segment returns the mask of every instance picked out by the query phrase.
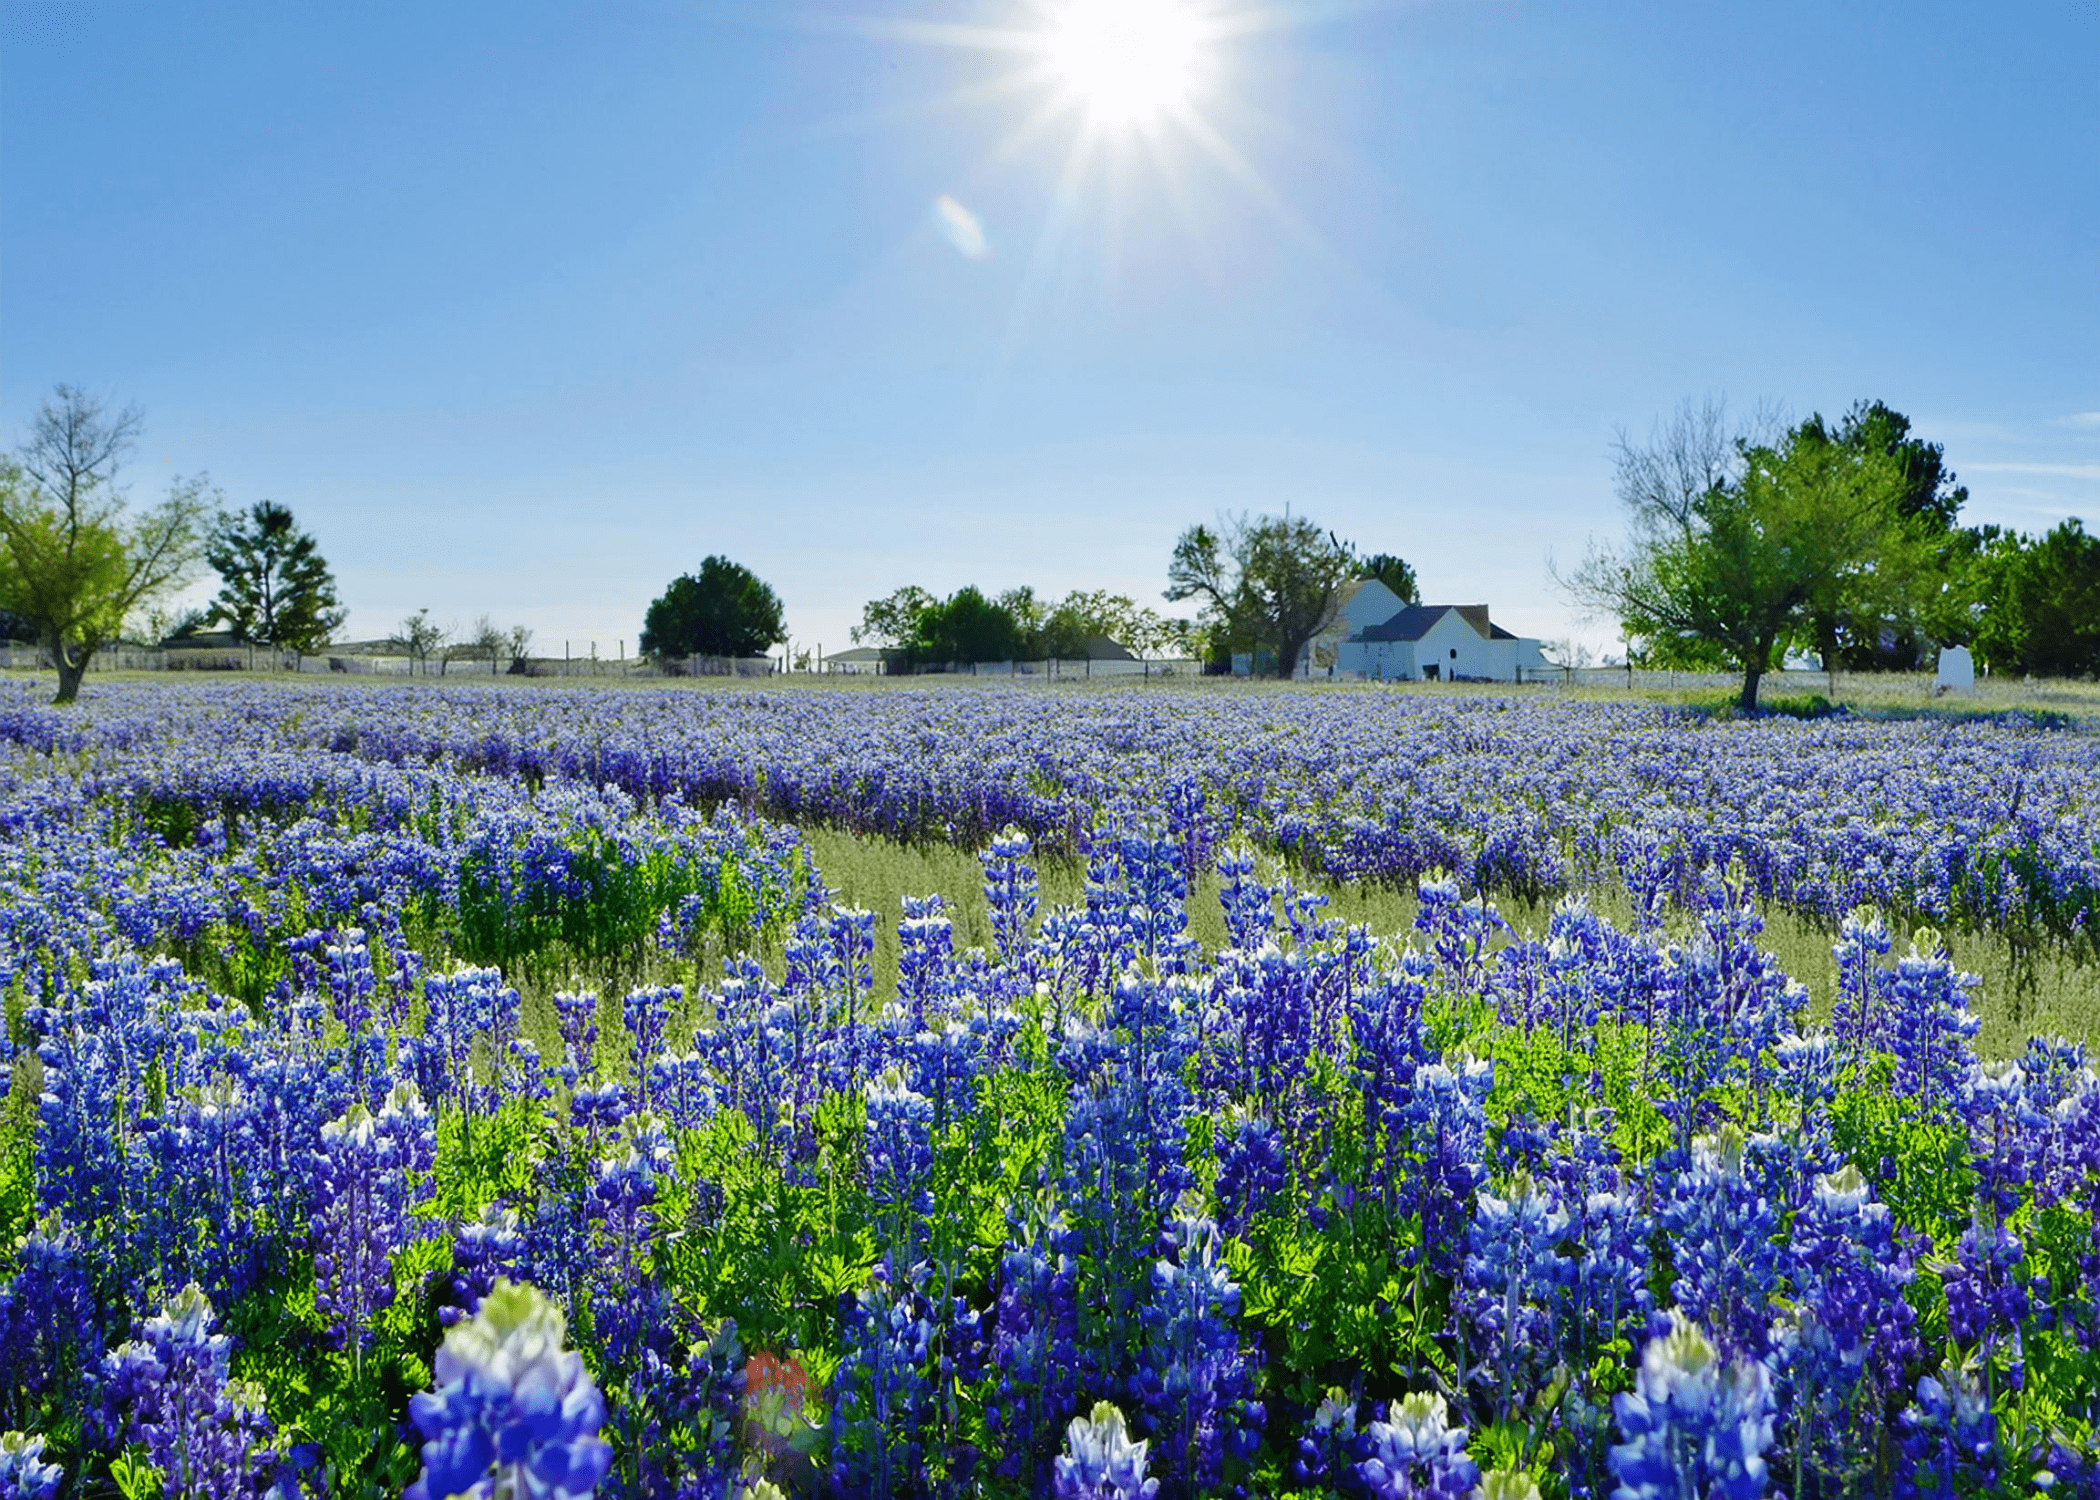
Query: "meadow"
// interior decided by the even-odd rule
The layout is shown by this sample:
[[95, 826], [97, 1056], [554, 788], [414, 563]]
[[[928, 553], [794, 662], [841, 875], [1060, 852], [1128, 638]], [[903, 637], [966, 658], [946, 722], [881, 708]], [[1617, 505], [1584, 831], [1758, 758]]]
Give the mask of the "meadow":
[[860, 690], [98, 681], [72, 711], [0, 682], [0, 1063], [0, 1495], [691, 1496], [1751, 1496], [2100, 1494], [2100, 999], [2100, 741], [2086, 724], [1993, 713], [1738, 719], [1681, 703], [1440, 693], [893, 685]]

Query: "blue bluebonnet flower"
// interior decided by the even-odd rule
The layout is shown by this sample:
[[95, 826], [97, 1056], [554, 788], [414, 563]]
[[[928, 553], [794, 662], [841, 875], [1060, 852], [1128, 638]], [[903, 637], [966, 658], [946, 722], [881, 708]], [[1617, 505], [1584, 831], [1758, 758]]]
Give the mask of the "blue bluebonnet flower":
[[424, 1437], [421, 1472], [402, 1500], [510, 1500], [530, 1494], [537, 1500], [588, 1500], [609, 1468], [612, 1452], [598, 1436], [605, 1414], [604, 1401], [577, 1353], [563, 1349], [566, 1327], [560, 1310], [533, 1288], [499, 1280], [473, 1317], [449, 1330], [435, 1357], [433, 1390], [411, 1398], [410, 1416]]
[[1485, 1176], [1486, 1102], [1494, 1081], [1491, 1062], [1462, 1055], [1418, 1069], [1408, 1128], [1418, 1154], [1415, 1201], [1421, 1219], [1428, 1264], [1440, 1274], [1455, 1274], [1463, 1252], [1465, 1223]]
[[1009, 965], [1018, 961], [1025, 948], [1038, 908], [1039, 881], [1030, 860], [1031, 842], [1025, 831], [1010, 826], [992, 841], [979, 857], [984, 873], [984, 894], [990, 910], [991, 928], [998, 953]]
[[1054, 1221], [1032, 1236], [1016, 1230], [1001, 1255], [988, 1358], [995, 1385], [985, 1400], [986, 1423], [999, 1476], [1040, 1486], [1048, 1476], [1051, 1457], [1080, 1398], [1081, 1359], [1077, 1344], [1077, 1267], [1061, 1246], [1068, 1237], [1063, 1225]]
[[1348, 1001], [1348, 1021], [1351, 1040], [1350, 1065], [1362, 1097], [1367, 1151], [1373, 1163], [1375, 1177], [1389, 1196], [1397, 1193], [1403, 1176], [1402, 1158], [1417, 1114], [1415, 1099], [1418, 1072], [1434, 1056], [1423, 1025], [1422, 1007], [1433, 968], [1428, 958], [1409, 950], [1389, 973], [1372, 983], [1352, 988]]
[[1223, 907], [1229, 942], [1234, 949], [1249, 953], [1256, 952], [1268, 941], [1274, 926], [1273, 894], [1269, 887], [1255, 877], [1256, 863], [1252, 850], [1242, 843], [1220, 853], [1216, 867], [1220, 885], [1219, 898]]
[[1237, 1327], [1241, 1293], [1222, 1261], [1216, 1226], [1204, 1218], [1178, 1219], [1167, 1236], [1168, 1253], [1153, 1267], [1151, 1295], [1143, 1309], [1144, 1347], [1131, 1388], [1164, 1475], [1192, 1493], [1217, 1483], [1229, 1465], [1249, 1460], [1259, 1443], [1265, 1412], [1255, 1395], [1257, 1361], [1242, 1344]]
[[875, 1209], [889, 1233], [889, 1244], [906, 1266], [916, 1260], [923, 1217], [933, 1211], [932, 1178], [933, 1153], [931, 1136], [934, 1114], [932, 1103], [891, 1072], [866, 1086], [866, 1154], [869, 1193]]
[[1216, 1191], [1220, 1206], [1219, 1226], [1226, 1235], [1242, 1234], [1253, 1218], [1274, 1203], [1290, 1184], [1290, 1163], [1283, 1144], [1268, 1119], [1236, 1110], [1222, 1128], [1223, 1137], [1218, 1146], [1219, 1164]]
[[666, 987], [649, 986], [630, 991], [621, 1002], [622, 1017], [629, 1041], [629, 1066], [637, 1081], [637, 1095], [642, 1109], [651, 1107], [650, 1087], [653, 1079], [650, 1063], [661, 1051], [672, 1016], [684, 1000], [683, 988], [675, 985]]
[[359, 1105], [321, 1129], [317, 1168], [322, 1191], [314, 1221], [316, 1305], [331, 1322], [337, 1346], [358, 1350], [369, 1339], [371, 1317], [391, 1305], [394, 1295], [393, 1258], [416, 1234], [410, 1216], [429, 1191], [428, 1177], [436, 1154], [432, 1120], [412, 1082], [398, 1085], [378, 1116]]
[[1668, 1330], [1647, 1342], [1633, 1391], [1614, 1397], [1613, 1406], [1623, 1441], [1610, 1449], [1610, 1469], [1619, 1482], [1614, 1500], [1671, 1500], [1687, 1494], [1723, 1500], [1755, 1500], [1765, 1494], [1768, 1477], [1765, 1457], [1773, 1436], [1771, 1371], [1761, 1360], [1743, 1359], [1726, 1363], [1698, 1327], [1673, 1310]]
[[14, 1273], [0, 1289], [0, 1417], [25, 1424], [46, 1398], [61, 1409], [79, 1405], [83, 1382], [102, 1346], [89, 1279], [89, 1267], [79, 1235], [54, 1213], [39, 1221], [16, 1247]]
[[1089, 1416], [1074, 1417], [1068, 1427], [1066, 1452], [1054, 1461], [1054, 1500], [1153, 1500], [1160, 1488], [1160, 1480], [1146, 1476], [1148, 1442], [1130, 1439], [1122, 1412], [1109, 1402], [1097, 1402]]
[[1365, 1430], [1367, 1454], [1357, 1465], [1357, 1474], [1374, 1500], [1459, 1500], [1472, 1494], [1481, 1477], [1479, 1467], [1466, 1455], [1467, 1428], [1452, 1424], [1444, 1398], [1436, 1393], [1416, 1393], [1392, 1402], [1384, 1419], [1372, 1421]]
[[1557, 1358], [1560, 1330], [1556, 1327], [1564, 1275], [1562, 1247], [1570, 1236], [1570, 1216], [1552, 1195], [1522, 1174], [1510, 1186], [1506, 1197], [1481, 1190], [1467, 1236], [1460, 1280], [1453, 1293], [1453, 1315], [1465, 1321], [1465, 1349], [1494, 1375], [1500, 1389], [1498, 1412], [1507, 1417], [1511, 1401], [1526, 1396]]
[[898, 926], [899, 949], [897, 995], [915, 1033], [927, 1029], [930, 1015], [939, 1016], [952, 999], [953, 926], [940, 895], [903, 898], [903, 917]]
[[553, 1001], [562, 1042], [563, 1058], [558, 1070], [566, 1083], [572, 1087], [582, 1078], [590, 1076], [595, 1065], [595, 1049], [598, 1036], [599, 996], [593, 991], [576, 992], [563, 991], [556, 994]]
[[62, 1466], [42, 1460], [45, 1438], [11, 1431], [0, 1434], [0, 1500], [54, 1500], [65, 1473]]
[[1338, 1487], [1344, 1476], [1356, 1474], [1357, 1465], [1364, 1457], [1365, 1441], [1358, 1428], [1358, 1401], [1339, 1387], [1329, 1387], [1309, 1418], [1292, 1460], [1291, 1477], [1300, 1483], [1321, 1484]]
[[1972, 1377], [1958, 1371], [1945, 1380], [1929, 1374], [1918, 1379], [1915, 1401], [1898, 1416], [1898, 1457], [1894, 1491], [1899, 1500], [1951, 1500], [1960, 1495], [1991, 1492], [1999, 1476], [2000, 1459], [1997, 1420], [1986, 1397]]
[[1496, 937], [1512, 931], [1493, 904], [1480, 894], [1462, 900], [1457, 879], [1441, 871], [1424, 878], [1417, 886], [1419, 907], [1414, 926], [1426, 935], [1441, 968], [1459, 988], [1479, 988], [1487, 974], [1487, 956]]
[[105, 1357], [102, 1373], [108, 1437], [118, 1444], [139, 1444], [164, 1477], [168, 1496], [199, 1500], [252, 1493], [278, 1462], [270, 1443], [273, 1430], [259, 1388], [229, 1378], [229, 1339], [211, 1331], [215, 1312], [201, 1290], [192, 1284], [170, 1299], [162, 1312], [145, 1321], [136, 1340], [121, 1345]]
[[1881, 961], [1891, 948], [1891, 937], [1878, 912], [1862, 906], [1847, 914], [1841, 923], [1838, 942], [1832, 948], [1839, 972], [1830, 1028], [1849, 1060], [1856, 1061], [1868, 1053], [1893, 1050], [1893, 1022], [1890, 993], [1893, 974]]
[[1897, 1239], [1891, 1211], [1873, 1199], [1858, 1169], [1849, 1164], [1838, 1173], [1820, 1177], [1811, 1200], [1793, 1217], [1786, 1257], [1787, 1278], [1792, 1283], [1795, 1320], [1786, 1338], [1785, 1363], [1797, 1406], [1813, 1408], [1824, 1430], [1842, 1440], [1841, 1421], [1855, 1414], [1876, 1421], [1882, 1400], [1897, 1392], [1905, 1365], [1920, 1354], [1914, 1313], [1905, 1291], [1915, 1275], [1909, 1249]]
[[524, 1252], [524, 1240], [519, 1231], [517, 1214], [501, 1203], [490, 1205], [479, 1219], [462, 1224], [455, 1233], [451, 1252], [452, 1272], [447, 1285], [448, 1303], [439, 1309], [439, 1320], [447, 1327], [473, 1314], [499, 1279], [515, 1276]]
[[1675, 1276], [1671, 1288], [1684, 1315], [1704, 1325], [1729, 1353], [1763, 1354], [1769, 1339], [1769, 1304], [1782, 1266], [1776, 1237], [1782, 1205], [1774, 1201], [1755, 1143], [1732, 1124], [1695, 1142], [1690, 1160], [1669, 1176], [1655, 1217], [1666, 1232]]
[[1918, 1100], [1927, 1113], [1950, 1110], [1958, 1106], [1975, 1061], [1970, 1044], [1981, 1022], [1968, 1008], [1967, 993], [1976, 983], [1974, 976], [1958, 974], [1936, 931], [1922, 928], [1916, 935], [1909, 953], [1899, 962], [1890, 985], [1890, 1044], [1896, 1056], [1895, 1088], [1898, 1093]]
[[933, 1331], [923, 1301], [909, 1285], [893, 1289], [880, 1276], [874, 1285], [859, 1292], [846, 1313], [843, 1358], [831, 1384], [832, 1479], [843, 1493], [880, 1499], [912, 1492], [925, 1473], [927, 1427], [932, 1411], [932, 1392], [927, 1370]]

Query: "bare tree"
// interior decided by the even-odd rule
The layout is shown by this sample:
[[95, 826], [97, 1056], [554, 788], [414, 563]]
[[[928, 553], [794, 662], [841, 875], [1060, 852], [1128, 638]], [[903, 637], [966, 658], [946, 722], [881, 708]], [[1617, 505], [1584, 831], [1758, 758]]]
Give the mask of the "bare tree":
[[181, 587], [195, 570], [206, 517], [213, 509], [206, 479], [177, 480], [161, 505], [131, 517], [116, 477], [144, 422], [135, 405], [111, 415], [102, 401], [62, 383], [41, 406], [15, 463], [0, 463], [0, 607], [33, 622], [58, 671], [57, 703], [73, 702], [92, 654], [118, 638], [132, 612]]
[[504, 643], [508, 658], [507, 670], [512, 673], [521, 673], [525, 670], [522, 665], [530, 654], [534, 633], [531, 628], [521, 624], [513, 624], [507, 633]]
[[430, 620], [428, 608], [424, 607], [405, 619], [398, 628], [397, 639], [410, 657], [415, 670], [427, 673], [427, 663], [432, 654], [442, 650], [450, 636], [449, 629]]

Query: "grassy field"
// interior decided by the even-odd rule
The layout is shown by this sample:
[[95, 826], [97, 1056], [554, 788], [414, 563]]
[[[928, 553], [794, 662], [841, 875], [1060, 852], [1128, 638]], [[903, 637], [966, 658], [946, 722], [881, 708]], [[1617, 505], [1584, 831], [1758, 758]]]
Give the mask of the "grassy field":
[[[878, 994], [894, 991], [898, 952], [896, 925], [903, 897], [939, 894], [948, 899], [957, 949], [991, 944], [979, 865], [974, 852], [939, 846], [904, 846], [823, 827], [804, 830], [823, 876], [843, 901], [877, 914], [875, 973]], [[1975, 1045], [1985, 1058], [2015, 1057], [2033, 1035], [2061, 1036], [2100, 1049], [2100, 968], [2057, 950], [2017, 956], [2004, 938], [1952, 931], [1944, 939], [1958, 966], [1981, 980], [1971, 1001], [1983, 1024]], [[1763, 941], [1789, 975], [1807, 987], [1815, 1016], [1828, 1019], [1837, 978], [1830, 928], [1785, 910], [1767, 910]], [[1329, 896], [1328, 915], [1366, 925], [1378, 936], [1413, 934], [1417, 903], [1413, 892], [1300, 880], [1303, 887]], [[1042, 909], [1084, 901], [1084, 868], [1074, 860], [1049, 860], [1039, 870]], [[1214, 876], [1200, 881], [1189, 903], [1190, 933], [1210, 949], [1227, 940]], [[1504, 901], [1498, 907], [1517, 933], [1530, 937], [1545, 930], [1551, 907]], [[1603, 889], [1591, 893], [1592, 908], [1616, 925], [1631, 926], [1632, 912], [1622, 890]], [[1898, 933], [1895, 952], [1901, 953], [1908, 935]]]

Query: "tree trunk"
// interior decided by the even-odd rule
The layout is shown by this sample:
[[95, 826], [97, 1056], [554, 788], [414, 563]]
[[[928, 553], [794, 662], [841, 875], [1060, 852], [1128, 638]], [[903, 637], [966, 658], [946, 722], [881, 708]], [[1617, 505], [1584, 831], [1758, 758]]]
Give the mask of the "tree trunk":
[[46, 639], [58, 673], [58, 690], [53, 701], [55, 705], [69, 704], [76, 700], [87, 665], [92, 653], [88, 648], [81, 648], [76, 661], [72, 651], [61, 638], [53, 635]]
[[1745, 663], [1745, 675], [1743, 687], [1739, 699], [1739, 710], [1745, 714], [1754, 714], [1757, 710], [1759, 684], [1767, 669], [1777, 639], [1776, 635], [1760, 641]]

